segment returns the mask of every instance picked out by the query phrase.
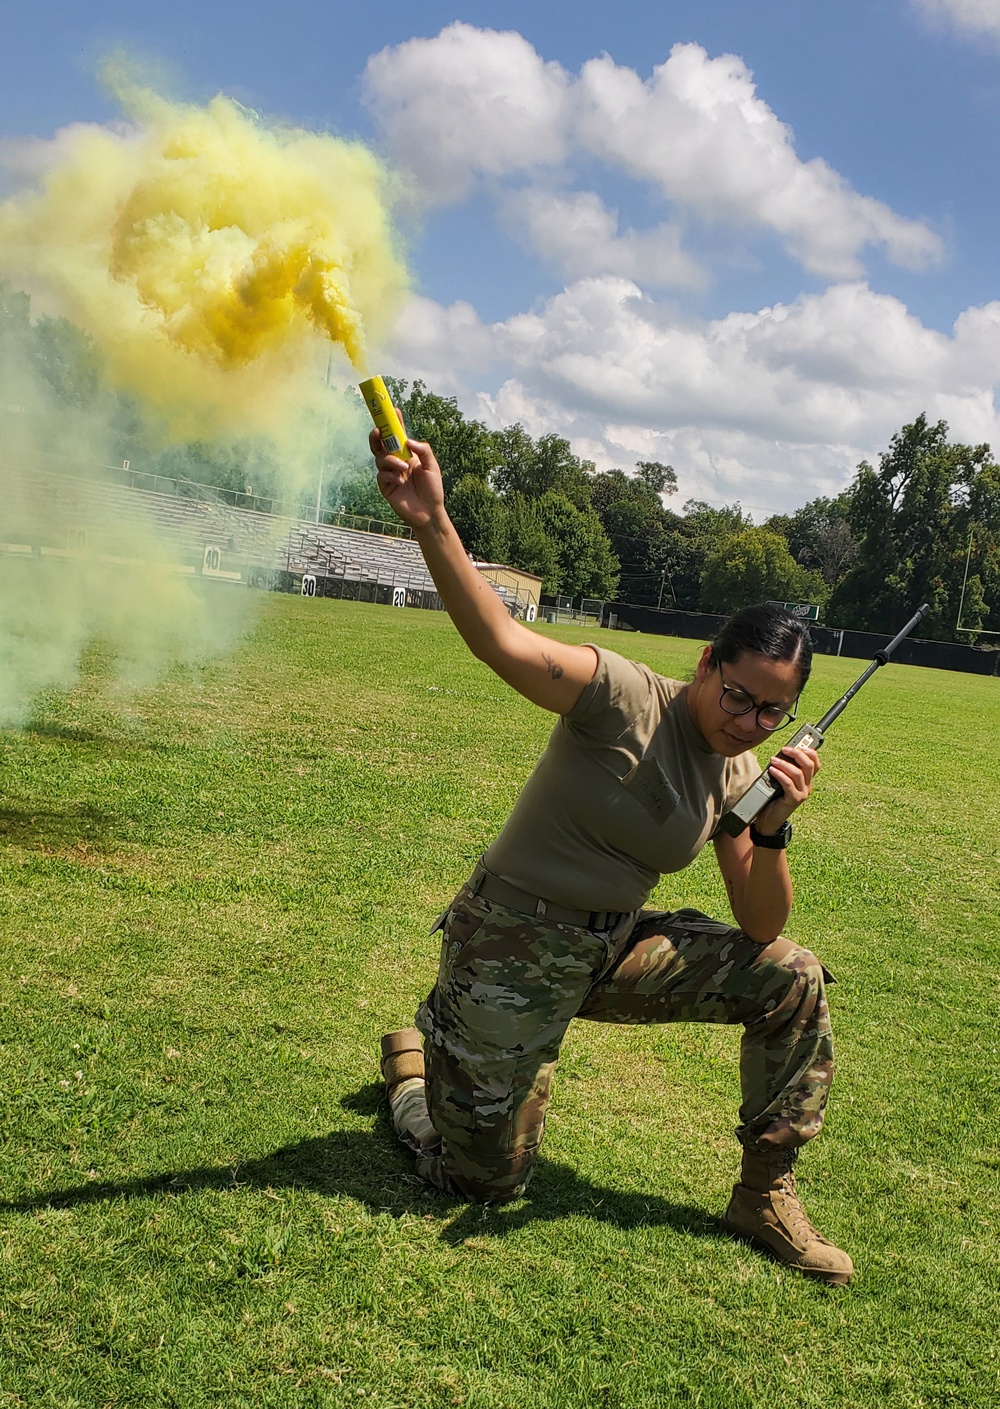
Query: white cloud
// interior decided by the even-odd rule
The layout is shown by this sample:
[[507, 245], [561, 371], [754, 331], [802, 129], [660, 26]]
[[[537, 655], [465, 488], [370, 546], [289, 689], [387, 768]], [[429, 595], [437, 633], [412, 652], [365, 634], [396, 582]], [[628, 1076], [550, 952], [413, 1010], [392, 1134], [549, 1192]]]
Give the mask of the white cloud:
[[[787, 304], [699, 323], [681, 320], [626, 279], [607, 278], [579, 280], [540, 309], [490, 325], [423, 300], [404, 325], [421, 329], [419, 342], [405, 341], [401, 350], [406, 371], [456, 395], [468, 411], [496, 425], [520, 420], [534, 436], [553, 431], [570, 439], [578, 453], [606, 467], [649, 457], [673, 463], [680, 478], [680, 497], [740, 500], [757, 515], [797, 506], [818, 494], [836, 493], [849, 482], [860, 459], [877, 455], [895, 431], [921, 413], [948, 421], [955, 439], [1000, 444], [1000, 423], [992, 396], [1000, 374], [1000, 302], [968, 310], [957, 320], [951, 336], [926, 328], [897, 300], [857, 283], [838, 285]], [[480, 370], [471, 378], [464, 370], [474, 360]]]
[[[864, 248], [880, 246], [894, 263], [920, 269], [941, 255], [941, 240], [923, 223], [900, 216], [877, 199], [859, 194], [822, 159], [800, 160], [791, 132], [758, 95], [743, 60], [730, 55], [713, 59], [697, 44], [678, 44], [648, 81], [606, 56], [588, 61], [575, 79], [557, 64], [545, 62], [523, 36], [454, 23], [432, 39], [411, 40], [374, 56], [366, 70], [366, 98], [396, 160], [408, 167], [428, 203], [461, 200], [485, 177], [495, 186], [549, 171], [554, 190], [571, 188], [577, 164], [597, 158], [616, 175], [623, 172], [653, 188], [682, 211], [742, 228], [773, 231], [808, 270], [836, 279], [859, 276]], [[619, 236], [595, 194], [551, 197], [547, 215], [534, 193], [530, 227], [545, 254], [575, 265], [577, 272], [616, 273], [645, 278], [651, 267], [665, 283], [671, 263], [682, 271], [685, 260], [672, 227]], [[551, 216], [559, 201], [583, 229], [556, 239]], [[609, 263], [593, 268], [602, 248]]]
[[1000, 40], [1000, 0], [912, 0], [916, 8], [932, 19], [949, 21], [954, 27], [976, 33], [991, 35]]
[[385, 367], [411, 380], [422, 380], [437, 393], [443, 395], [468, 394], [470, 384], [468, 379], [486, 372], [496, 364], [496, 337], [494, 329], [482, 322], [471, 304], [461, 301], [445, 306], [426, 298], [413, 295], [401, 315], [397, 335], [398, 347], [403, 356], [394, 360], [386, 356]]
[[[520, 315], [495, 328], [498, 351], [519, 369], [529, 369], [548, 393], [557, 392], [560, 402], [610, 419], [636, 421], [660, 430], [688, 424], [751, 431], [768, 439], [826, 441], [851, 439], [870, 424], [869, 408], [916, 388], [922, 396], [943, 375], [949, 341], [912, 321], [910, 336], [919, 343], [916, 354], [900, 335], [900, 323], [907, 327], [908, 314], [896, 300], [873, 294], [863, 286], [841, 286], [752, 314], [735, 313], [703, 325], [662, 318], [662, 311], [627, 280], [583, 280], [555, 298], [541, 312]], [[887, 358], [895, 365], [894, 376], [880, 375], [881, 386], [869, 385], [869, 369], [880, 369]]]
[[456, 201], [467, 197], [477, 176], [500, 176], [560, 163], [566, 155], [567, 90], [569, 77], [558, 63], [546, 63], [520, 34], [479, 29], [457, 21], [432, 39], [412, 39], [372, 56], [365, 69], [365, 93], [395, 157], [415, 175], [421, 197], [429, 203]]
[[960, 382], [972, 389], [1000, 384], [1000, 302], [993, 301], [989, 304], [969, 309], [962, 313], [955, 323], [955, 369]]
[[[485, 198], [516, 237], [561, 273], [569, 285], [549, 301], [496, 323], [484, 323], [472, 305], [415, 298], [403, 317], [395, 370], [457, 398], [467, 413], [496, 426], [520, 421], [535, 437], [554, 431], [602, 468], [653, 458], [674, 464], [680, 483], [679, 499], [739, 500], [758, 517], [844, 488], [861, 458], [877, 456], [894, 432], [921, 413], [948, 420], [956, 439], [1000, 443], [994, 388], [1000, 381], [1000, 303], [966, 310], [948, 335], [925, 326], [896, 298], [874, 291], [862, 280], [864, 255], [875, 247], [904, 268], [923, 268], [942, 254], [933, 230], [856, 190], [824, 160], [799, 157], [792, 133], [756, 91], [752, 75], [738, 56], [710, 57], [698, 44], [678, 44], [647, 79], [605, 57], [590, 60], [576, 75], [545, 61], [523, 37], [455, 23], [433, 39], [412, 40], [375, 56], [367, 70], [368, 101], [396, 160], [408, 165], [429, 203]], [[823, 292], [711, 320], [689, 318], [652, 292], [696, 287], [706, 272], [685, 248], [681, 230], [718, 223], [740, 232], [770, 232], [809, 270], [833, 281]], [[656, 212], [646, 230], [621, 221], [601, 184], [608, 176], [619, 202], [623, 176], [634, 181]]]
[[531, 246], [570, 280], [597, 274], [618, 274], [650, 287], [697, 287], [705, 282], [705, 271], [681, 248], [681, 232], [676, 224], [666, 223], [650, 231], [618, 230], [618, 213], [609, 209], [595, 192], [562, 193], [529, 186], [511, 193], [503, 202], [503, 216], [521, 242]]
[[796, 155], [791, 131], [756, 94], [750, 71], [732, 54], [712, 60], [698, 44], [678, 44], [648, 82], [605, 57], [587, 62], [581, 73], [579, 99], [581, 141], [610, 163], [655, 184], [666, 196], [703, 217], [774, 230], [808, 270], [833, 277], [853, 277], [861, 271], [859, 252], [867, 245], [883, 245], [892, 261], [908, 267], [922, 267], [940, 254], [940, 241], [924, 225], [898, 216], [880, 202], [854, 192], [845, 180], [818, 157], [805, 163]]
[[[516, 424], [522, 425], [529, 434], [536, 438], [549, 433], [565, 435], [565, 430], [555, 429], [561, 424], [564, 413], [557, 401], [544, 399], [528, 391], [520, 381], [512, 378], [501, 385], [495, 394], [480, 393], [477, 399], [482, 413], [481, 418], [488, 426], [497, 429]], [[579, 444], [575, 451], [584, 458], [590, 458]]]

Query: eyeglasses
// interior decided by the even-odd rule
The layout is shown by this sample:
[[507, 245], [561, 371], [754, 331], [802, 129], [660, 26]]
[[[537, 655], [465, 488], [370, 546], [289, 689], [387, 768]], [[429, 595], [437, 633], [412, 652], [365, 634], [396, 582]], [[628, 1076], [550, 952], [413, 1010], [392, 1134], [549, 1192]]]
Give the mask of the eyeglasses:
[[720, 661], [718, 666], [723, 688], [720, 698], [720, 706], [726, 713], [737, 717], [745, 715], [755, 710], [757, 726], [769, 733], [784, 728], [796, 719], [798, 699], [791, 712], [777, 705], [767, 704], [758, 706], [752, 697], [741, 689], [728, 686], [725, 682]]

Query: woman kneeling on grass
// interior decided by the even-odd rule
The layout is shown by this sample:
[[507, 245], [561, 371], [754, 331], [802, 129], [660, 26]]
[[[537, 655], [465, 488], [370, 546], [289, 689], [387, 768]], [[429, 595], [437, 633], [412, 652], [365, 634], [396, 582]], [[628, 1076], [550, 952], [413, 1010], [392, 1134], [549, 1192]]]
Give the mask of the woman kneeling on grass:
[[[814, 955], [779, 936], [791, 910], [792, 888], [785, 854], [792, 812], [809, 796], [820, 763], [814, 750], [794, 747], [769, 764], [783, 791], [741, 836], [713, 835], [720, 817], [760, 773], [751, 749], [790, 721], [810, 670], [811, 646], [804, 626], [779, 609], [758, 605], [736, 614], [703, 652], [690, 685], [666, 679], [610, 651], [547, 639], [513, 620], [489, 583], [474, 569], [446, 512], [440, 470], [429, 444], [407, 440], [407, 459], [387, 454], [376, 430], [371, 437], [380, 490], [397, 515], [412, 527], [444, 605], [472, 653], [530, 701], [561, 716], [507, 823], [439, 923], [443, 938], [438, 979], [411, 1027], [382, 1040], [382, 1064], [395, 1131], [416, 1154], [418, 1171], [433, 1185], [478, 1201], [502, 1202], [522, 1195], [540, 1146], [553, 1073], [567, 1025], [575, 1018], [624, 1023], [691, 1021], [744, 1024], [740, 1061], [742, 1170], [723, 1219], [726, 1229], [761, 1246], [784, 1263], [828, 1283], [845, 1284], [853, 1271], [851, 1259], [812, 1227], [797, 1196], [793, 1168], [799, 1148], [820, 1131], [832, 1073], [832, 1043], [822, 967]], [[641, 909], [661, 875], [687, 866], [711, 838], [737, 927], [688, 909], [664, 912]]]

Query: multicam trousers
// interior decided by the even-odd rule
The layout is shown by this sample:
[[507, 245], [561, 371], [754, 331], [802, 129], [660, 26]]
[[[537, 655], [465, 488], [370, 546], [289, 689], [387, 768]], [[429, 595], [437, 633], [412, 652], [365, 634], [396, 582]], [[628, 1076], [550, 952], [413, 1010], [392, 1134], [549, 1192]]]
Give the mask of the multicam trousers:
[[539, 1151], [552, 1079], [562, 1039], [572, 1018], [622, 1023], [689, 1021], [743, 1024], [740, 1063], [742, 1096], [737, 1137], [746, 1148], [797, 1147], [819, 1133], [833, 1070], [832, 1039], [821, 964], [811, 953], [782, 938], [765, 947], [695, 910], [634, 912], [603, 932], [537, 920], [485, 899], [465, 886], [444, 918], [438, 982], [417, 1013], [416, 1024], [425, 1037], [426, 1080], [405, 1081], [393, 1095], [392, 1112], [396, 1132], [416, 1152], [418, 1171], [434, 1185], [479, 1201], [501, 1202], [521, 1195]]

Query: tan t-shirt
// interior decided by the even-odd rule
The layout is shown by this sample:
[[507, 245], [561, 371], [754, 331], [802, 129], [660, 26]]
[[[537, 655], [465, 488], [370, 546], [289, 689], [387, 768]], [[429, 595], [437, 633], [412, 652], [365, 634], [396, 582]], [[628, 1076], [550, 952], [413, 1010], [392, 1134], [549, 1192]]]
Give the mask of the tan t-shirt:
[[752, 752], [728, 759], [712, 751], [692, 723], [684, 683], [664, 678], [616, 653], [596, 648], [600, 660], [596, 674], [573, 709], [556, 723], [545, 751], [521, 793], [504, 828], [484, 855], [487, 868], [512, 884], [551, 903], [587, 910], [628, 911], [642, 907], [662, 874], [687, 867], [709, 839], [723, 813], [759, 775], [760, 768]]

